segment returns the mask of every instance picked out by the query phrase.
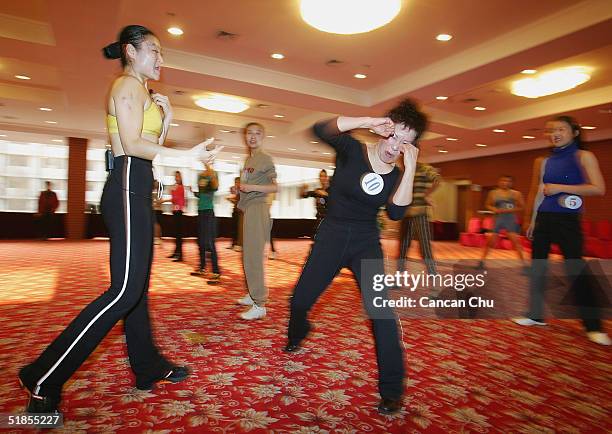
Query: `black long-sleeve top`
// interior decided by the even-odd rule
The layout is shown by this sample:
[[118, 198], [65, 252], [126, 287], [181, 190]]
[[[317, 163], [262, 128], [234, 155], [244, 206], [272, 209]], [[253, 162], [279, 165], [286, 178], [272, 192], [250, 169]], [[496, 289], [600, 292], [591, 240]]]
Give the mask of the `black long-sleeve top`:
[[[381, 207], [385, 205], [390, 220], [401, 220], [406, 212], [408, 206], [398, 206], [391, 202], [392, 196], [396, 189], [396, 185], [403, 172], [396, 166], [388, 174], [375, 175], [368, 160], [366, 145], [346, 133], [341, 133], [337, 127], [336, 119], [329, 121], [323, 121], [314, 125], [313, 130], [316, 136], [333, 147], [336, 151], [336, 168], [330, 185], [327, 210], [327, 216], [351, 222], [376, 225], [377, 214]], [[380, 186], [381, 179], [383, 184], [381, 190]]]

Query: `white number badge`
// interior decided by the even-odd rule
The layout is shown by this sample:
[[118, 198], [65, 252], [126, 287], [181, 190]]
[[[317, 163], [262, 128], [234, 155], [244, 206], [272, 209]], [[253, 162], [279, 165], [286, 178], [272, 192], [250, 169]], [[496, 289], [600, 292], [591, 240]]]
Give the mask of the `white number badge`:
[[361, 189], [369, 195], [377, 195], [383, 190], [384, 186], [384, 181], [382, 177], [378, 174], [374, 173], [368, 173], [363, 175], [361, 179]]
[[581, 197], [574, 195], [566, 195], [559, 198], [559, 202], [562, 207], [574, 210], [579, 208], [581, 207], [583, 202], [581, 198]]

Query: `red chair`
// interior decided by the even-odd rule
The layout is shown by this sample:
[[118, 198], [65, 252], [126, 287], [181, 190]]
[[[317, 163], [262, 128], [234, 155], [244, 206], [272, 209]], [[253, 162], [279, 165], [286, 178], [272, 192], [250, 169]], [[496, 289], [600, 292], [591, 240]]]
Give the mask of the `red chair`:
[[474, 217], [469, 220], [468, 225], [467, 232], [462, 232], [460, 235], [460, 244], [465, 246], [472, 247], [477, 247], [480, 242], [478, 235], [480, 235], [481, 227], [481, 221], [479, 217]]
[[598, 221], [595, 225], [594, 232], [594, 236], [601, 240], [612, 240], [612, 224], [608, 221]]

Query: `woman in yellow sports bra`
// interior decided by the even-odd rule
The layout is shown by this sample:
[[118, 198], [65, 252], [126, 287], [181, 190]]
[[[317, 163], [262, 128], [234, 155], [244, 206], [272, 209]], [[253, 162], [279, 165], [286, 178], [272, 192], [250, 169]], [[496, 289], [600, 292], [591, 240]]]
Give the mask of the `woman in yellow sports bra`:
[[123, 318], [130, 364], [135, 376], [137, 389], [152, 390], [157, 382], [165, 381], [174, 383], [184, 380], [189, 374], [188, 369], [166, 360], [159, 352], [153, 340], [147, 304], [149, 276], [152, 258], [153, 232], [153, 219], [151, 194], [153, 182], [152, 161], [157, 154], [165, 156], [188, 156], [206, 161], [215, 157], [222, 147], [207, 151], [205, 147], [214, 140], [210, 139], [189, 150], [170, 149], [163, 146], [172, 117], [172, 111], [168, 98], [159, 94], [148, 94], [147, 81], [159, 79], [162, 60], [160, 42], [151, 31], [142, 26], [130, 25], [121, 30], [118, 41], [107, 46], [103, 51], [106, 58], [121, 59], [124, 73], [114, 81], [107, 102], [107, 124], [114, 157], [114, 167], [107, 179], [101, 201], [102, 212], [110, 237], [111, 283], [109, 289], [88, 305], [37, 359], [20, 370], [19, 379], [31, 396], [26, 411], [30, 413], [57, 413], [63, 385], [86, 359], [116, 323]]

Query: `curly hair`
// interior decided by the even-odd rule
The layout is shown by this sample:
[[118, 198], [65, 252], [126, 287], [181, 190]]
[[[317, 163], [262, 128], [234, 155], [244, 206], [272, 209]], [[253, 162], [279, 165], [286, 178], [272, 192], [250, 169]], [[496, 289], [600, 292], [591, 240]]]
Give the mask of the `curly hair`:
[[407, 127], [415, 130], [417, 134], [415, 140], [415, 144], [426, 129], [428, 124], [427, 116], [421, 111], [419, 109], [418, 105], [412, 99], [404, 99], [396, 106], [387, 112], [386, 116], [390, 118], [395, 123], [402, 123]]

